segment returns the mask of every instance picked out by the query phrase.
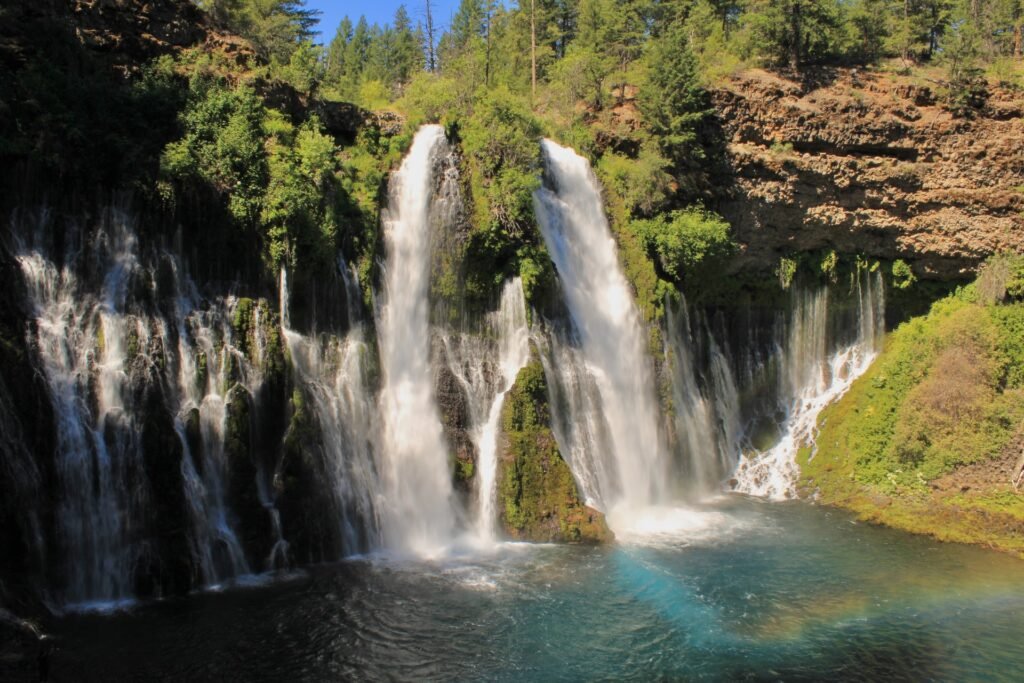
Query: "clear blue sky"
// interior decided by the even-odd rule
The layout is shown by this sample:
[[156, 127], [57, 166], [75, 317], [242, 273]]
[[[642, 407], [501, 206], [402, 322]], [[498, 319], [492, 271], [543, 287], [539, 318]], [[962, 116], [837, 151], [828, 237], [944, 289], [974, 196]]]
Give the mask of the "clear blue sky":
[[[325, 44], [332, 39], [342, 18], [347, 15], [356, 23], [360, 15], [364, 15], [370, 24], [380, 24], [391, 23], [395, 12], [399, 5], [404, 4], [414, 24], [418, 21], [425, 22], [425, 0], [409, 0], [405, 2], [401, 0], [306, 0], [306, 6], [320, 11], [319, 40]], [[430, 0], [435, 25], [438, 29], [447, 28], [451, 16], [459, 4], [459, 0]]]

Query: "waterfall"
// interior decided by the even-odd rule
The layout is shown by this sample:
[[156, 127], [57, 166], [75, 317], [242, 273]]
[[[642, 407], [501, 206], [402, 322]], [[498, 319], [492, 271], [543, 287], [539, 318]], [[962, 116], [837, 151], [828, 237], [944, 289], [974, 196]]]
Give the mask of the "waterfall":
[[[197, 558], [204, 585], [251, 573], [225, 498], [225, 481], [228, 467], [225, 455], [224, 438], [227, 415], [225, 396], [229, 383], [230, 357], [245, 359], [231, 343], [232, 331], [226, 311], [218, 307], [203, 311], [198, 308], [199, 296], [193, 283], [186, 279], [183, 284], [176, 259], [169, 259], [173, 268], [175, 288], [179, 295], [175, 301], [175, 316], [178, 326], [179, 387], [181, 402], [176, 420], [176, 427], [184, 449], [182, 472], [194, 532], [192, 537], [193, 551]], [[188, 425], [196, 426], [197, 420], [199, 431], [199, 444], [189, 443]], [[249, 370], [250, 382], [255, 383], [254, 373]], [[200, 474], [196, 464], [203, 462]], [[200, 452], [191, 452], [196, 445]]]
[[[248, 357], [234, 337], [232, 323], [242, 302], [233, 296], [204, 300], [172, 254], [153, 252], [143, 257], [130, 215], [111, 208], [95, 233], [68, 230], [64, 259], [52, 256], [46, 244], [53, 229], [46, 211], [31, 225], [15, 226], [16, 253], [36, 322], [29, 333], [48, 386], [56, 424], [56, 466], [59, 501], [55, 512], [58, 547], [53, 555], [64, 558], [59, 598], [68, 605], [127, 600], [168, 568], [169, 552], [191, 554], [183, 561], [195, 571], [197, 584], [211, 585], [254, 571], [240, 543], [237, 516], [226, 499], [230, 468], [225, 451], [228, 394], [237, 387], [254, 395], [261, 382], [265, 342], [257, 332]], [[147, 451], [146, 434], [179, 441], [182, 453]], [[161, 534], [162, 524], [186, 529], [184, 548]], [[253, 309], [258, 333], [262, 307]]]
[[448, 367], [460, 385], [468, 401], [470, 417], [469, 435], [476, 449], [478, 490], [476, 510], [477, 539], [485, 545], [493, 544], [495, 537], [495, 488], [501, 415], [505, 395], [511, 388], [519, 371], [528, 362], [530, 333], [526, 315], [526, 306], [521, 280], [515, 277], [503, 287], [499, 309], [486, 316], [483, 333], [444, 334], [442, 338]]
[[382, 504], [383, 542], [388, 548], [420, 555], [435, 555], [449, 545], [455, 534], [455, 513], [450, 466], [432, 381], [428, 296], [430, 269], [430, 214], [437, 162], [449, 151], [442, 126], [428, 125], [419, 130], [405, 159], [390, 180], [387, 207], [382, 216], [387, 258], [384, 273], [383, 304], [379, 310], [378, 328], [383, 382], [379, 404], [383, 424], [383, 498]]
[[615, 491], [617, 473], [615, 460], [607, 455], [613, 452], [599, 389], [573, 331], [564, 325], [539, 323], [534, 338], [539, 349], [550, 396], [552, 428], [561, 453], [574, 475], [586, 505], [599, 509], [607, 509], [606, 502]]
[[129, 598], [134, 522], [145, 499], [144, 488], [130, 485], [128, 479], [142, 469], [129, 442], [136, 430], [128, 423], [120, 395], [125, 364], [123, 337], [132, 323], [118, 318], [123, 301], [123, 282], [134, 266], [126, 230], [121, 230], [113, 255], [114, 266], [105, 281], [101, 299], [83, 300], [75, 273], [68, 267], [59, 267], [39, 250], [22, 247], [17, 255], [36, 317], [36, 344], [49, 387], [57, 426], [57, 473], [61, 491], [55, 516], [68, 559], [65, 599], [72, 604], [94, 599], [115, 600]]
[[281, 270], [280, 291], [282, 329], [295, 372], [297, 384], [301, 386], [316, 416], [319, 429], [321, 456], [326, 465], [325, 472], [333, 507], [332, 516], [336, 523], [335, 533], [339, 541], [340, 556], [364, 552], [379, 545], [379, 522], [374, 496], [380, 489], [375, 461], [379, 426], [374, 397], [367, 386], [365, 365], [371, 351], [365, 339], [365, 330], [358, 314], [358, 281], [343, 260], [339, 259], [339, 272], [344, 283], [349, 316], [349, 330], [343, 338], [327, 335], [305, 336], [289, 327], [287, 272]]
[[478, 448], [480, 504], [478, 514], [479, 535], [487, 541], [492, 541], [494, 536], [495, 510], [495, 483], [497, 471], [497, 455], [499, 427], [505, 394], [511, 389], [519, 372], [529, 360], [529, 330], [527, 325], [525, 301], [521, 281], [517, 278], [507, 283], [503, 291], [499, 310], [490, 317], [489, 324], [498, 341], [498, 367], [501, 379], [496, 393], [492, 399], [486, 422], [474, 431], [474, 440]]
[[[705, 324], [692, 328], [685, 300], [678, 307], [668, 306], [666, 355], [670, 360], [675, 432], [682, 462], [683, 485], [691, 495], [705, 495], [716, 490], [736, 465], [742, 433], [737, 386], [729, 362]], [[703, 340], [706, 347], [707, 362], [700, 364], [694, 354], [698, 340]], [[702, 365], [707, 367], [702, 375]]]
[[[534, 204], [541, 231], [556, 268], [573, 324], [572, 331], [551, 336], [557, 373], [573, 375], [557, 378], [564, 389], [568, 385], [569, 402], [557, 402], [554, 409], [575, 408], [572, 418], [556, 420], [562, 424], [556, 435], [572, 422], [574, 434], [581, 435], [580, 426], [599, 419], [603, 424], [586, 429], [586, 446], [563, 444], [589, 501], [607, 512], [630, 512], [663, 501], [667, 473], [665, 449], [660, 438], [658, 405], [654, 393], [653, 371], [646, 353], [647, 339], [630, 288], [618, 264], [616, 247], [604, 214], [600, 189], [587, 161], [570, 150], [545, 139], [543, 148], [549, 185], [535, 191]], [[560, 366], [574, 354], [563, 347], [577, 342], [580, 352], [567, 369]], [[591, 461], [581, 468], [582, 460]]]
[[801, 447], [812, 446], [816, 435], [818, 415], [825, 407], [842, 396], [871, 363], [880, 351], [884, 326], [884, 291], [881, 275], [864, 270], [856, 274], [852, 295], [855, 299], [851, 324], [839, 325], [839, 331], [853, 329], [852, 339], [838, 334], [831, 340], [829, 290], [825, 286], [815, 290], [794, 288], [787, 336], [778, 340], [780, 404], [784, 417], [781, 423], [781, 437], [777, 444], [766, 451], [740, 461], [735, 476], [735, 489], [741, 492], [776, 499], [793, 498], [796, 494], [795, 485], [799, 475], [796, 456]]

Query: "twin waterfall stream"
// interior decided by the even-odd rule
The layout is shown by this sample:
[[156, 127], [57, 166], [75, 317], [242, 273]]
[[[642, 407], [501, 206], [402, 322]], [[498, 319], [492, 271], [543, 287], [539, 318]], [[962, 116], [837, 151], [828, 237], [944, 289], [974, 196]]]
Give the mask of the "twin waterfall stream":
[[[660, 361], [619, 262], [597, 181], [586, 159], [551, 141], [542, 142], [546, 178], [533, 197], [539, 227], [556, 271], [563, 314], [549, 317], [528, 309], [520, 280], [508, 280], [492, 312], [461, 328], [439, 324], [431, 316], [432, 235], [448, 228], [459, 198], [457, 167], [441, 126], [421, 127], [401, 167], [392, 175], [382, 220], [385, 258], [372, 305], [364, 303], [362, 285], [344, 258], [337, 266], [348, 317], [343, 333], [292, 328], [288, 272], [281, 271], [278, 301], [202, 293], [176, 251], [141, 246], [132, 216], [111, 208], [98, 230], [64, 246], [61, 258], [46, 238], [49, 214], [23, 215], [12, 229], [34, 319], [29, 335], [48, 388], [56, 425], [58, 498], [51, 534], [37, 533], [36, 554], [62, 566], [51, 593], [54, 604], [72, 608], [160, 593], [150, 577], [207, 587], [291, 566], [361, 555], [431, 559], [454, 553], [485, 552], [501, 540], [497, 496], [503, 398], [533, 354], [545, 368], [554, 436], [586, 504], [604, 512], [618, 536], [667, 530], [690, 504], [728, 489], [779, 500], [795, 496], [796, 450], [813, 443], [818, 413], [866, 369], [881, 346], [884, 304], [881, 276], [864, 269], [843, 297], [825, 286], [792, 285], [787, 306], [753, 328], [679, 302], [667, 304]], [[437, 377], [442, 363], [463, 397], [475, 464], [471, 495], [461, 497], [452, 481], [453, 456], [437, 397]], [[261, 437], [284, 411], [267, 398], [281, 375], [291, 381], [293, 410], [302, 414], [304, 428], [289, 427], [284, 446]]]

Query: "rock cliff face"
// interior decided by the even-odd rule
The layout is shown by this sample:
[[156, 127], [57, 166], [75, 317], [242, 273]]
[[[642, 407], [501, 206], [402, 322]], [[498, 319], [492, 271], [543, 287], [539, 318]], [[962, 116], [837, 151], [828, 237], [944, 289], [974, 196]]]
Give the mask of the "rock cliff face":
[[801, 84], [761, 71], [746, 71], [711, 93], [717, 123], [722, 133], [728, 170], [720, 185], [726, 189], [719, 206], [745, 248], [734, 269], [771, 266], [782, 253], [828, 248], [909, 262], [919, 277], [943, 280], [966, 278], [987, 255], [1001, 250], [1024, 251], [1024, 95], [996, 88], [985, 107], [970, 118], [956, 118], [938, 102], [937, 87], [894, 75], [850, 70], [837, 70], [819, 74], [814, 84]]

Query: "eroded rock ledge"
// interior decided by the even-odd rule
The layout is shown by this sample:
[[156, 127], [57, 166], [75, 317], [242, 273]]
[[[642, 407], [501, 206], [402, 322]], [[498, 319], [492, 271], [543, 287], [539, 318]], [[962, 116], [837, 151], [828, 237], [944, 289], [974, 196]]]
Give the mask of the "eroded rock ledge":
[[772, 266], [783, 253], [832, 248], [838, 251], [909, 262], [919, 277], [947, 280], [966, 278], [987, 255], [1001, 250], [1024, 251], [1024, 94], [995, 88], [985, 108], [971, 118], [957, 118], [941, 106], [937, 84], [890, 74], [848, 70], [822, 72], [813, 84], [803, 84], [754, 69], [734, 77], [711, 95], [728, 165], [720, 207], [745, 249], [735, 268]]

